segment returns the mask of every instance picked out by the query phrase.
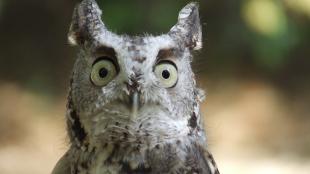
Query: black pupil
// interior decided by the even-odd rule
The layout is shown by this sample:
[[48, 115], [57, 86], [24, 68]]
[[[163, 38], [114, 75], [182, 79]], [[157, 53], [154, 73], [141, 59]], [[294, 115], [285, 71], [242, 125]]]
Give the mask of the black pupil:
[[162, 77], [165, 79], [169, 79], [170, 77], [170, 72], [168, 70], [164, 70], [162, 73]]
[[100, 77], [103, 78], [107, 77], [108, 73], [108, 70], [105, 68], [101, 68], [99, 72]]

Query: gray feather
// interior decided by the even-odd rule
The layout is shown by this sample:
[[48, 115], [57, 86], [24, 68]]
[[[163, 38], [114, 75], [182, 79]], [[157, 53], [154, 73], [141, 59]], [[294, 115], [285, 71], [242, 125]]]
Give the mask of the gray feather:
[[191, 67], [192, 57], [192, 50], [200, 49], [202, 36], [197, 3], [191, 3], [181, 10], [177, 24], [173, 27], [169, 33], [158, 36], [131, 36], [117, 35], [107, 30], [101, 19], [101, 12], [95, 0], [83, 0], [75, 9], [68, 39], [80, 47], [80, 53], [76, 60], [73, 71], [70, 86], [67, 109], [67, 120], [68, 134], [70, 138], [70, 148], [57, 164], [52, 174], [104, 174], [108, 173], [115, 174], [166, 174], [190, 174], [194, 173], [209, 174], [219, 174], [216, 165], [207, 148], [207, 144], [200, 111], [200, 103], [204, 98], [204, 93], [197, 87], [194, 73]]

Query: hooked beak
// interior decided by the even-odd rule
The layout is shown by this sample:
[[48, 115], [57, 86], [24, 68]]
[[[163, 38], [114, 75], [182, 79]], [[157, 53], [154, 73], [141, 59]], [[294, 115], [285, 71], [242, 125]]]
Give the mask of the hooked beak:
[[140, 105], [140, 94], [136, 91], [135, 91], [130, 95], [130, 99], [131, 113], [131, 118], [133, 119], [137, 118], [138, 112]]
[[141, 99], [140, 86], [137, 79], [139, 78], [135, 76], [136, 77], [131, 77], [129, 82], [126, 82], [128, 94], [129, 96], [129, 107], [131, 110], [131, 119], [136, 119], [138, 115], [138, 112], [141, 106]]

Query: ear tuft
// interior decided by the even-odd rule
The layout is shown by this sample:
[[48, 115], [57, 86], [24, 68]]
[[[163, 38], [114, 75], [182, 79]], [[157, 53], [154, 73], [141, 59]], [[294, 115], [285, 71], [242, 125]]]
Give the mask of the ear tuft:
[[200, 21], [199, 14], [199, 7], [198, 3], [192, 2], [187, 5], [180, 11], [177, 24], [173, 27], [172, 28], [168, 34], [179, 41], [184, 43], [186, 47], [187, 47], [192, 50], [198, 50], [202, 48], [202, 34]]
[[71, 45], [82, 45], [86, 42], [88, 41], [89, 42], [95, 40], [103, 30], [106, 30], [105, 26], [101, 19], [101, 15], [102, 13], [98, 5], [95, 0], [84, 0], [79, 4], [78, 4], [74, 10], [72, 21], [68, 35], [68, 40]]

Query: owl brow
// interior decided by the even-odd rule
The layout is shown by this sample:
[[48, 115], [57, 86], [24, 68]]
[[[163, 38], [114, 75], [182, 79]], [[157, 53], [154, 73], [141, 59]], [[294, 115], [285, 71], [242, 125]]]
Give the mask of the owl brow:
[[112, 58], [116, 58], [116, 53], [114, 49], [114, 48], [106, 46], [102, 46], [104, 45], [97, 47], [94, 52], [95, 52], [95, 54], [101, 55], [108, 56]]
[[169, 48], [167, 49], [163, 49], [159, 50], [157, 57], [157, 61], [164, 60], [166, 59], [175, 57], [175, 48]]

